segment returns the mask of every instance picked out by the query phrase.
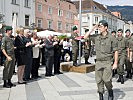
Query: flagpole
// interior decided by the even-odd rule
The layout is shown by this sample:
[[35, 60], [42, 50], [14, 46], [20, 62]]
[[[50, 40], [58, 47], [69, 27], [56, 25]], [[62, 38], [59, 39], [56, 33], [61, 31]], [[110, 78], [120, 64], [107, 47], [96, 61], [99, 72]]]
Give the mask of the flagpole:
[[[79, 5], [79, 14], [80, 26], [79, 24], [80, 27], [79, 36], [81, 36], [81, 32], [82, 30], [81, 31], [82, 27], [82, 13], [81, 15], [82, 11], [81, 13], [82, 9], [81, 7], [82, 3], [81, 0], [80, 0]], [[79, 41], [79, 57], [78, 64], [81, 64], [81, 41]]]

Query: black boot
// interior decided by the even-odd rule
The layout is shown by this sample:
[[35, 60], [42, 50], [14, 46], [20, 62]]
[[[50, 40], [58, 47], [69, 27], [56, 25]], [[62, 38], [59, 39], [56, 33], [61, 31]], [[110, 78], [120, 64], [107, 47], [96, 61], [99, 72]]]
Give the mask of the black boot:
[[129, 71], [127, 71], [126, 79], [127, 78], [129, 78]]
[[15, 87], [16, 85], [11, 82], [11, 79], [8, 79], [8, 85], [12, 87], [12, 86]]
[[108, 100], [113, 100], [114, 99], [113, 90], [109, 90], [108, 93]]
[[129, 73], [129, 79], [132, 79], [132, 74], [130, 70]]
[[4, 80], [4, 82], [3, 87], [7, 88], [11, 88], [10, 84], [9, 86], [6, 80]]
[[124, 80], [123, 75], [120, 75], [121, 83], [122, 84], [124, 84]]
[[105, 100], [103, 98], [103, 94], [101, 93], [99, 93], [99, 100]]
[[119, 74], [117, 82], [121, 82], [121, 78]]
[[75, 63], [74, 61], [73, 66], [77, 67], [78, 66], [76, 62]]
[[112, 77], [116, 76], [115, 75], [115, 69], [113, 69], [112, 72]]

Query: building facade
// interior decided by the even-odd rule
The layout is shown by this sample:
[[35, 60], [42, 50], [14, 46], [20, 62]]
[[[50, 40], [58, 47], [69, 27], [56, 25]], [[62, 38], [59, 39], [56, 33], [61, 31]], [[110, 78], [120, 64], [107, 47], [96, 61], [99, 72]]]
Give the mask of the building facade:
[[17, 26], [21, 26], [25, 27], [30, 28], [33, 23], [35, 23], [35, 0], [0, 0], [0, 15], [3, 15], [3, 19], [2, 19], [4, 24], [7, 25], [11, 26], [14, 25], [17, 27]]
[[69, 0], [36, 0], [35, 13], [36, 22], [36, 26], [37, 28], [48, 29], [63, 33], [67, 33], [71, 32], [71, 28], [73, 27], [74, 23], [74, 17], [77, 13], [75, 5]]
[[[109, 32], [110, 32], [114, 30], [117, 30], [117, 17], [112, 14], [111, 13], [105, 6], [96, 2], [92, 0], [83, 0], [82, 3], [82, 29], [81, 33], [82, 35], [86, 32], [84, 32], [86, 28], [91, 29], [92, 29], [94, 25], [98, 24], [99, 21], [104, 19], [105, 20], [108, 22], [109, 28], [108, 26]], [[76, 6], [77, 10], [79, 10], [79, 1], [74, 1], [74, 3]], [[99, 33], [97, 29], [96, 31], [91, 34], [97, 34]]]

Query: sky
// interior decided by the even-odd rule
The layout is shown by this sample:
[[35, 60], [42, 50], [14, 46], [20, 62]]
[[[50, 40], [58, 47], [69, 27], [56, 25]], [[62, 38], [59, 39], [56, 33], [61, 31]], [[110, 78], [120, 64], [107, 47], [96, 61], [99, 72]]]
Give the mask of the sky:
[[[123, 6], [124, 5], [128, 5], [133, 6], [133, 0], [93, 0], [98, 2], [99, 2], [99, 3], [111, 6], [118, 5]], [[71, 0], [74, 1], [78, 1], [76, 0]]]

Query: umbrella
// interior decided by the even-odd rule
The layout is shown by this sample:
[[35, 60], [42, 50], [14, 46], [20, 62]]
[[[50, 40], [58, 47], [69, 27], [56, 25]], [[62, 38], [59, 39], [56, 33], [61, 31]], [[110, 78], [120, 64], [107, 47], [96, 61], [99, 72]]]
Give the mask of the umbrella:
[[42, 37], [46, 37], [50, 35], [53, 35], [51, 36], [56, 35], [62, 35], [62, 33], [50, 31], [48, 30], [43, 31], [37, 32], [37, 36]]

